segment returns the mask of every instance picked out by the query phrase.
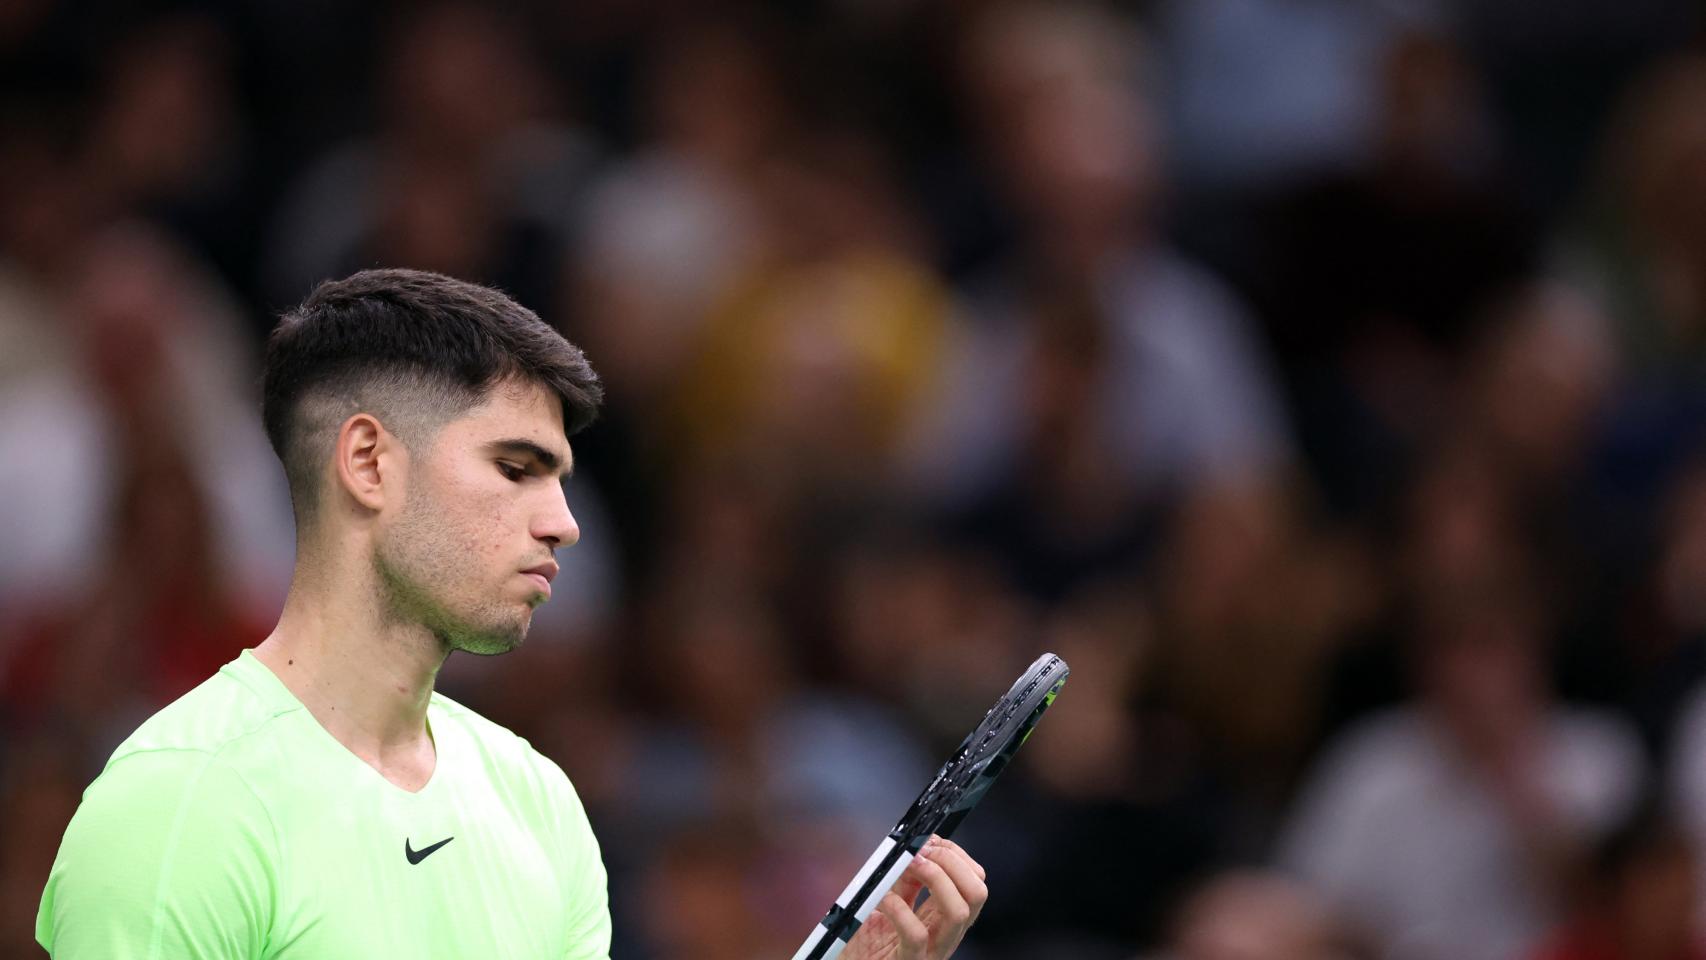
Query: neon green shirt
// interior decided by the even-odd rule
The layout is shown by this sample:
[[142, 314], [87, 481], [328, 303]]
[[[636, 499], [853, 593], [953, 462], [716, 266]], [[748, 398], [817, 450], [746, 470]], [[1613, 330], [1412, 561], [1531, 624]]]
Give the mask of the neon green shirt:
[[607, 960], [611, 935], [605, 869], [581, 804], [563, 772], [519, 737], [435, 692], [427, 712], [438, 760], [428, 785], [413, 795], [392, 784], [335, 740], [267, 667], [246, 650], [211, 678], [148, 720], [116, 752], [87, 791], [65, 834], [42, 898], [37, 921], [37, 940], [60, 960], [205, 960], [429, 958], [549, 958], [559, 960]]

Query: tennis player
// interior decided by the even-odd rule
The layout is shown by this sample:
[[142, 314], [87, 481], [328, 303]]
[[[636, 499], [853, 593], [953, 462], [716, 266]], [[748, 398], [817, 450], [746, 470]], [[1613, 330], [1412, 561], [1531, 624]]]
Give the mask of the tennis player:
[[[551, 596], [555, 550], [579, 538], [560, 481], [573, 465], [567, 438], [594, 418], [602, 388], [582, 354], [531, 312], [497, 291], [422, 271], [373, 270], [321, 285], [279, 324], [267, 347], [263, 407], [267, 433], [286, 470], [297, 523], [297, 562], [283, 613], [271, 636], [143, 724], [118, 748], [86, 793], [64, 836], [37, 914], [37, 940], [61, 960], [203, 960], [433, 958], [607, 960], [611, 935], [605, 868], [583, 809], [563, 771], [512, 733], [433, 691], [436, 675], [450, 653], [502, 654], [522, 643], [534, 609]], [[842, 954], [860, 960], [940, 960], [952, 954], [986, 898], [982, 869], [955, 845], [937, 841]], [[197, 444], [217, 470], [218, 437]]]

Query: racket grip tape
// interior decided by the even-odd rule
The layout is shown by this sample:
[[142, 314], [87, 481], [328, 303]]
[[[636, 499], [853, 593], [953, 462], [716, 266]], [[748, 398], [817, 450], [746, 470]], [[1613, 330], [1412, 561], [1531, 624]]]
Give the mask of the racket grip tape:
[[793, 960], [834, 960], [862, 925], [884, 895], [891, 889], [914, 858], [914, 853], [891, 837], [886, 837], [854, 877], [818, 926], [794, 955]]

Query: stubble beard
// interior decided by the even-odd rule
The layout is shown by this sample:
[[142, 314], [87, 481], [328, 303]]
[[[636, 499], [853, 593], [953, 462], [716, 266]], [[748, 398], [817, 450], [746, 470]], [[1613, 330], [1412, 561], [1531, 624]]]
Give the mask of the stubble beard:
[[381, 612], [388, 622], [422, 625], [446, 653], [457, 650], [484, 656], [507, 653], [522, 643], [531, 620], [531, 605], [525, 613], [510, 612], [498, 600], [479, 601], [463, 614], [453, 610], [446, 599], [454, 595], [456, 584], [467, 581], [466, 573], [456, 567], [455, 558], [467, 555], [467, 549], [432, 510], [412, 497], [398, 525], [375, 552], [373, 559]]

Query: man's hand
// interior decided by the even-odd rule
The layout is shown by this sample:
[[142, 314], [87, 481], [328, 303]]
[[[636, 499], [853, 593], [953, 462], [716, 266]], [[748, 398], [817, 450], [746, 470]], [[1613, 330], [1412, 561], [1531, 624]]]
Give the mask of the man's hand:
[[[987, 901], [986, 871], [955, 843], [933, 836], [854, 936], [841, 956], [845, 960], [944, 960], [953, 953]], [[929, 890], [928, 900], [914, 912], [913, 905], [922, 890]]]

